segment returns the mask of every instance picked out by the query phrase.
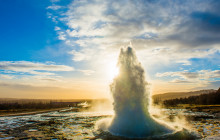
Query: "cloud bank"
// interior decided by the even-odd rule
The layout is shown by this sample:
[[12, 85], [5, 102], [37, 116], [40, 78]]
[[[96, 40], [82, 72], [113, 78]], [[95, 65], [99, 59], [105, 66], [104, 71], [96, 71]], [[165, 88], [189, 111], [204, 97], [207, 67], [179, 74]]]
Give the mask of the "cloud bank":
[[[202, 81], [201, 76], [217, 70], [219, 64], [218, 60], [220, 55], [220, 9], [219, 11], [220, 2], [216, 0], [205, 1], [199, 0], [187, 0], [183, 1], [179, 0], [175, 1], [170, 0], [166, 1], [160, 0], [155, 1], [149, 0], [140, 0], [134, 1], [130, 0], [114, 1], [96, 0], [88, 1], [74, 0], [67, 5], [64, 9], [57, 9], [52, 12], [53, 18], [55, 18], [58, 26], [62, 23], [65, 27], [60, 26], [57, 32], [59, 39], [64, 41], [67, 46], [71, 46], [72, 50], [68, 53], [73, 56], [72, 60], [75, 62], [85, 64], [89, 67], [85, 68], [94, 71], [101, 71], [98, 66], [109, 67], [107, 65], [112, 61], [116, 61], [116, 57], [118, 53], [119, 48], [127, 45], [131, 42], [137, 52], [138, 56], [152, 79], [162, 78], [166, 74], [170, 81], [174, 77], [180, 77], [173, 80], [174, 83], [191, 83], [193, 78]], [[199, 67], [199, 65], [206, 65], [206, 63], [213, 64], [208, 67]], [[164, 71], [160, 75], [158, 71]], [[207, 60], [201, 63], [201, 60]], [[176, 70], [169, 70], [172, 68]], [[177, 72], [170, 72], [172, 71], [179, 71]], [[217, 82], [219, 79], [215, 79]], [[171, 67], [170, 69], [166, 67]]]

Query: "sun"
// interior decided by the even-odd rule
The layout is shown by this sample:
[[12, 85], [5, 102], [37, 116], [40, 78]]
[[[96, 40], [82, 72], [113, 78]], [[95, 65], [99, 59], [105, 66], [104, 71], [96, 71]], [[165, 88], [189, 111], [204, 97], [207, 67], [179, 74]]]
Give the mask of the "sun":
[[110, 69], [110, 76], [112, 79], [118, 75], [119, 71], [118, 67], [116, 66]]
[[113, 80], [119, 73], [119, 69], [116, 65], [116, 64], [112, 62], [111, 64], [110, 62], [107, 68], [107, 75], [109, 80]]

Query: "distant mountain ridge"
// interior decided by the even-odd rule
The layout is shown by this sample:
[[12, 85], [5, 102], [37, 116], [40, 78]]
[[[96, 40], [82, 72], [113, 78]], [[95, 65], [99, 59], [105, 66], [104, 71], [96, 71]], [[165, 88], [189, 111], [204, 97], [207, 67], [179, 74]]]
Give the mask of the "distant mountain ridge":
[[152, 95], [153, 99], [165, 100], [172, 99], [181, 98], [185, 98], [191, 96], [197, 96], [203, 94], [207, 94], [212, 93], [218, 91], [213, 89], [208, 89], [206, 90], [193, 91], [187, 92], [171, 92], [160, 94], [154, 95], [153, 96]]

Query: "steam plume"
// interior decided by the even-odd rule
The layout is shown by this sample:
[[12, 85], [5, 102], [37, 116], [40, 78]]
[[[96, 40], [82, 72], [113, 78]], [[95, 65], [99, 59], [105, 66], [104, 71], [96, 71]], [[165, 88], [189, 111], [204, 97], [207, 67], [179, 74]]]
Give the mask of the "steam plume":
[[118, 67], [120, 68], [119, 75], [115, 78], [113, 82], [110, 86], [112, 94], [114, 101], [113, 105], [114, 107], [115, 115], [111, 124], [108, 129], [112, 134], [117, 135], [129, 137], [145, 137], [164, 134], [172, 132], [172, 130], [158, 123], [153, 119], [151, 117], [148, 110], [149, 102], [149, 93], [146, 87], [149, 84], [145, 80], [145, 72], [137, 58], [135, 52], [130, 46], [126, 48], [121, 50], [118, 60]]

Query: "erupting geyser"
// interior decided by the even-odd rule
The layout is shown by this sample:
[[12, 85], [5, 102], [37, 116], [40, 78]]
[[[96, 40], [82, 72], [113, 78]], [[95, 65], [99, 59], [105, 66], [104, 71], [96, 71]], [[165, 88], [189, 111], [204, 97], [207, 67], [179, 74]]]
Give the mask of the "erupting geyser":
[[118, 60], [119, 74], [114, 80], [110, 87], [111, 87], [111, 91], [113, 96], [114, 101], [113, 105], [114, 107], [115, 115], [111, 124], [108, 129], [112, 134], [121, 136], [130, 137], [145, 137], [166, 134], [174, 131], [155, 121], [150, 115], [148, 110], [149, 102], [149, 93], [146, 88], [147, 84], [145, 80], [145, 75], [144, 70], [141, 65], [138, 61], [134, 51], [130, 46], [125, 49], [121, 49], [120, 55]]

